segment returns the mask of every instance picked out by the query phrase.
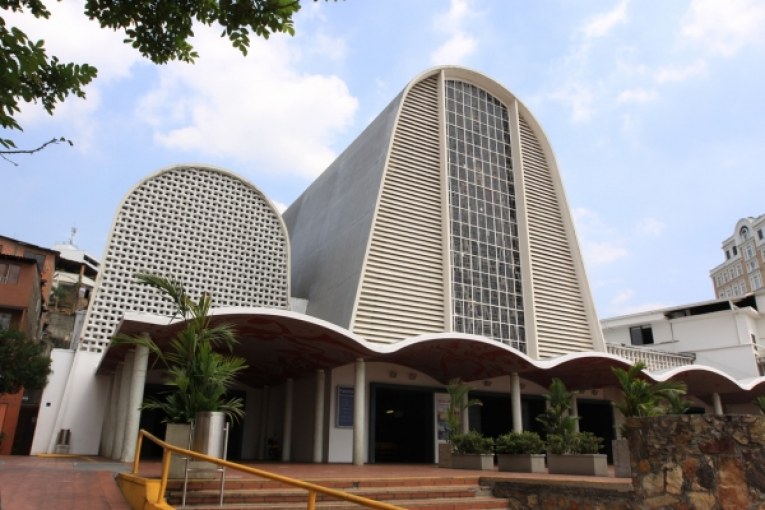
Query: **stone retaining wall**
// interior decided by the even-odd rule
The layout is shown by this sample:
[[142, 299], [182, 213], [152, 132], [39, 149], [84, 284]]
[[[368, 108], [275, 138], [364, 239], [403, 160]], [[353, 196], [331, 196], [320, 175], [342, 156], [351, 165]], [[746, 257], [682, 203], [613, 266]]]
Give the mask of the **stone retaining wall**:
[[636, 498], [643, 502], [643, 508], [747, 509], [754, 508], [765, 508], [765, 418], [747, 415], [682, 415], [653, 418], [631, 419], [627, 421], [627, 437], [630, 443], [632, 472]]
[[629, 418], [626, 424], [631, 453], [632, 484], [612, 484], [606, 487], [593, 482], [534, 480], [482, 479], [482, 483], [491, 486], [494, 496], [507, 498], [511, 510], [529, 509], [622, 510], [765, 510], [765, 418], [751, 415], [681, 415], [649, 418]]

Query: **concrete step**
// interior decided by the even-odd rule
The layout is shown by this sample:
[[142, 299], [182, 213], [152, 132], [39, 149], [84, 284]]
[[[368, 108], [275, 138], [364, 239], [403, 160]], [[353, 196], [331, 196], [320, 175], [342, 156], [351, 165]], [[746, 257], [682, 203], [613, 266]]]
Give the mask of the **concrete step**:
[[[491, 510], [507, 508], [507, 500], [491, 497], [488, 489], [480, 487], [477, 476], [427, 478], [306, 480], [316, 484], [340, 490], [379, 501], [383, 501], [400, 507], [421, 510]], [[247, 509], [292, 510], [305, 509], [307, 505], [307, 491], [286, 486], [282, 483], [255, 479], [236, 479], [225, 482], [224, 506], [226, 510]], [[190, 481], [187, 496], [187, 508], [202, 510], [217, 508], [219, 499], [219, 482], [212, 480]], [[324, 510], [360, 508], [357, 504], [340, 501], [333, 497], [317, 494], [317, 508]], [[167, 495], [169, 504], [180, 507], [182, 492], [182, 482], [172, 481], [169, 486]]]
[[[408, 500], [384, 501], [408, 510], [507, 510], [509, 502], [505, 499], [486, 497], [477, 497], [475, 498], [440, 498], [425, 500], [420, 499]], [[221, 507], [216, 504], [204, 505], [189, 505], [185, 507], [175, 506], [179, 509], [184, 508], [192, 510], [305, 510], [308, 502], [304, 501], [297, 503], [274, 503], [254, 504], [248, 503], [230, 504], [223, 501], [225, 506]], [[316, 503], [316, 508], [323, 510], [359, 510], [364, 508], [357, 504], [348, 502], [331, 502], [325, 501]]]

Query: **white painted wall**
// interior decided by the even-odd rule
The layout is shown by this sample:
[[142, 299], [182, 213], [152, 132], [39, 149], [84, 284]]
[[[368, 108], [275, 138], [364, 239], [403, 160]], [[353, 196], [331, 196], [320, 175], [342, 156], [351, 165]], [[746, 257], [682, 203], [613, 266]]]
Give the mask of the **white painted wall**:
[[[103, 419], [110, 388], [110, 378], [106, 376], [96, 376], [96, 370], [103, 354], [97, 352], [77, 351], [74, 355], [69, 372], [64, 383], [64, 389], [58, 401], [59, 407], [51, 428], [49, 416], [45, 417], [46, 427], [36, 429], [33, 444], [38, 448], [37, 452], [54, 453], [57, 432], [62, 429], [71, 429], [70, 453], [88, 455], [98, 455]], [[61, 354], [62, 359], [59, 363], [64, 363], [65, 355]]]
[[643, 346], [648, 349], [673, 353], [685, 352], [697, 354], [695, 364], [714, 367], [737, 379], [743, 379], [760, 376], [756, 356], [758, 346], [752, 343], [752, 334], [762, 347], [762, 353], [765, 354], [765, 320], [762, 313], [750, 308], [722, 311], [673, 319], [669, 320], [663, 314], [654, 311], [601, 321], [607, 343], [631, 345], [629, 330], [632, 326], [651, 325], [655, 344]]
[[75, 352], [67, 349], [52, 349], [51, 354], [51, 367], [52, 371], [49, 377], [47, 385], [42, 394], [35, 432], [31, 448], [32, 455], [48, 452], [48, 446], [52, 438], [54, 442], [58, 430], [54, 430], [56, 418], [59, 411], [64, 392], [74, 358]]

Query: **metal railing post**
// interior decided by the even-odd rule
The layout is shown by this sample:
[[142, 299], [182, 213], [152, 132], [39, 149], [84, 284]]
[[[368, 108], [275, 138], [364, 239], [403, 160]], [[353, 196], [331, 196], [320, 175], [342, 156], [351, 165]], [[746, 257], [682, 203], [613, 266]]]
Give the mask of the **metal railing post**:
[[143, 435], [142, 430], [139, 430], [137, 437], [136, 450], [133, 461], [132, 474], [137, 474], [139, 470], [140, 455], [142, 444]]

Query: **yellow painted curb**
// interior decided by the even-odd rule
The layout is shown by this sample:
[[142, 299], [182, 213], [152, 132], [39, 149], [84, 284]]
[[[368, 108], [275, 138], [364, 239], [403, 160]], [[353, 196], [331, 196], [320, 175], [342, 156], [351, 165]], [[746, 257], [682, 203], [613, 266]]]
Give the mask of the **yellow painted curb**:
[[136, 475], [124, 473], [118, 473], [115, 480], [123, 495], [132, 510], [174, 510], [174, 508], [166, 503], [157, 503], [160, 485], [160, 480], [141, 477]]

